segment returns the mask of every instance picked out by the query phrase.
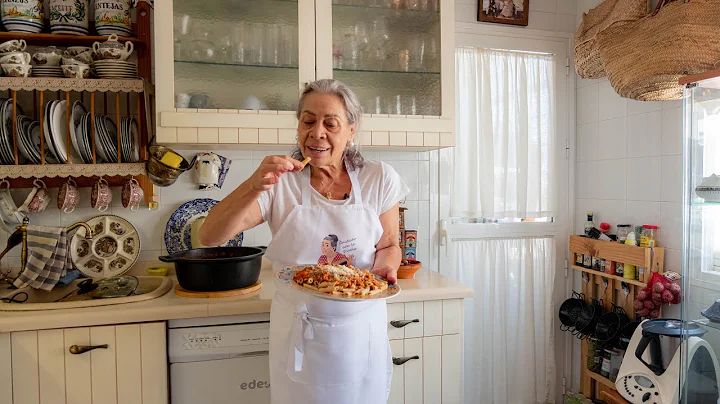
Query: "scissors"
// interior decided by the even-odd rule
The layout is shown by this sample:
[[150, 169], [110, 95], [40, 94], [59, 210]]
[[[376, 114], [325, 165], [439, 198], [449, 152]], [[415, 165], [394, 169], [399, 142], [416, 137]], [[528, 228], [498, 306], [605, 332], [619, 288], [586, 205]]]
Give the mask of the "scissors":
[[8, 298], [0, 298], [1, 303], [2, 302], [9, 303], [23, 303], [27, 301], [29, 297], [27, 293], [25, 292], [19, 292]]

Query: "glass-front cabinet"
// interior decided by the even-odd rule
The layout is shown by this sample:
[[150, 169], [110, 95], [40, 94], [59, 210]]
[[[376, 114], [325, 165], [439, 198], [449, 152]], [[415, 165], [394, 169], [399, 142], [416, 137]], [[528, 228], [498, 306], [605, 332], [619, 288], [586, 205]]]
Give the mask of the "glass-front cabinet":
[[678, 400], [682, 403], [719, 403], [720, 367], [717, 360], [720, 353], [720, 70], [683, 78], [680, 83], [685, 84], [683, 107], [684, 120], [683, 167], [683, 262], [682, 279], [683, 295], [681, 316], [688, 330], [700, 325], [704, 333], [696, 336], [687, 331], [680, 347], [682, 356], [679, 385], [680, 389]]
[[322, 78], [335, 78], [345, 83], [358, 94], [365, 114], [357, 141], [366, 146], [430, 149], [454, 146], [454, 2], [449, 0], [173, 0], [155, 3], [155, 34], [156, 134], [159, 143], [205, 144], [228, 143], [251, 144], [291, 144], [295, 142], [295, 111], [299, 94], [308, 82]]

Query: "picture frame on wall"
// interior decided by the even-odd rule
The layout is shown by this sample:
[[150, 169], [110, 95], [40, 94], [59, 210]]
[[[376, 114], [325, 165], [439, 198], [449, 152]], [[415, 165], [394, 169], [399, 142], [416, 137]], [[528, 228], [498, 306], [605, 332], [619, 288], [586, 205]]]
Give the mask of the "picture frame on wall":
[[528, 25], [529, 7], [529, 0], [478, 0], [478, 21], [496, 23], [526, 26]]

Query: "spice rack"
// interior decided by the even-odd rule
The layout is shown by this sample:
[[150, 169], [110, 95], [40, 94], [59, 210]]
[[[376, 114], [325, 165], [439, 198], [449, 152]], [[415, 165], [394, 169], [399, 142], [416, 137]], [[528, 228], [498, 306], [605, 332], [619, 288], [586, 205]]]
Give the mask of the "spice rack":
[[[12, 150], [15, 164], [0, 166], [0, 178], [7, 179], [14, 188], [33, 188], [33, 179], [41, 179], [48, 187], [57, 187], [71, 176], [80, 187], [90, 186], [99, 178], [106, 179], [111, 186], [121, 186], [128, 178], [135, 178], [143, 189], [146, 202], [150, 206], [154, 206], [154, 188], [146, 174], [144, 162], [148, 159], [147, 144], [152, 137], [151, 106], [154, 90], [151, 84], [150, 19], [148, 2], [138, 2], [136, 22], [133, 26], [134, 37], [118, 38], [121, 42], [132, 41], [135, 46], [138, 79], [84, 79], [23, 77], [0, 77], [0, 93], [7, 90], [7, 98], [13, 99], [12, 116]], [[96, 156], [96, 127], [94, 119], [90, 119], [90, 145], [92, 152], [92, 164], [72, 160], [72, 146], [70, 126], [71, 118], [69, 106], [76, 100], [82, 101], [94, 117], [96, 113], [101, 113], [114, 119], [117, 126], [117, 163], [101, 163]], [[63, 164], [47, 164], [45, 153], [45, 125], [44, 120], [46, 103], [51, 100], [66, 101], [68, 106], [65, 122], [67, 162]], [[32, 111], [27, 115], [40, 122], [40, 164], [19, 164], [17, 124], [18, 92], [27, 100], [30, 96], [23, 92], [32, 93]], [[86, 36], [40, 33], [0, 32], [0, 42], [15, 39], [22, 39], [30, 46], [90, 46], [95, 42], [108, 40], [106, 36]], [[139, 162], [125, 163], [122, 159], [122, 146], [120, 124], [121, 116], [136, 115], [139, 132]], [[114, 103], [114, 110], [108, 111], [109, 103]]]
[[[592, 298], [601, 299], [604, 311], [610, 311], [613, 304], [623, 308], [631, 319], [635, 320], [636, 316], [633, 304], [638, 292], [645, 287], [646, 283], [633, 279], [629, 279], [588, 268], [574, 265], [578, 254], [589, 255], [611, 261], [612, 265], [619, 263], [634, 265], [638, 268], [646, 268], [646, 279], [650, 279], [651, 272], [663, 273], [665, 249], [661, 247], [648, 248], [622, 244], [610, 241], [603, 241], [581, 236], [570, 236], [569, 249], [572, 255], [572, 269], [583, 272], [582, 292], [585, 296], [587, 302], [590, 303]], [[600, 374], [588, 370], [587, 365], [588, 340], [583, 340], [581, 351], [581, 380], [580, 391], [588, 398], [599, 398], [602, 391], [609, 390], [615, 390], [615, 383]], [[624, 283], [626, 287], [627, 295], [623, 287]]]

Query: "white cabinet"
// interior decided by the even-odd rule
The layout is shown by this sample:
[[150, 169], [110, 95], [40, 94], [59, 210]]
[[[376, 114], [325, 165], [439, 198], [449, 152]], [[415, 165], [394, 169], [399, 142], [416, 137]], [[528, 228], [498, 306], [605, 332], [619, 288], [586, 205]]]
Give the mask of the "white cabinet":
[[357, 93], [365, 112], [357, 141], [365, 146], [429, 150], [454, 145], [454, 0], [260, 0], [241, 2], [219, 0], [210, 5], [192, 0], [169, 0], [155, 3], [154, 24], [154, 58], [156, 93], [156, 136], [159, 143], [203, 144], [293, 145], [295, 136], [296, 120], [294, 113], [298, 96], [306, 83], [320, 78], [335, 78], [344, 82]]
[[461, 403], [462, 375], [462, 299], [426, 301], [388, 304], [389, 336], [394, 365], [393, 381], [389, 404], [457, 404]]
[[[166, 328], [164, 322], [114, 326], [92, 327], [0, 333], [0, 403], [17, 404], [168, 404], [168, 396], [166, 341]], [[70, 347], [75, 345], [80, 347], [105, 346], [81, 353], [72, 353]]]

